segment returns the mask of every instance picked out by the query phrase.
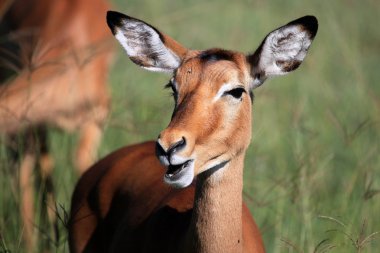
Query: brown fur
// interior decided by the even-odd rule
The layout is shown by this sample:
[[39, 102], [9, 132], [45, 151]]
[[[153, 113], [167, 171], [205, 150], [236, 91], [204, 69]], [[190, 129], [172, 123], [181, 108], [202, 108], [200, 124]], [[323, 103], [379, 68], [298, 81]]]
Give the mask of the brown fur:
[[[0, 133], [8, 135], [16, 135], [22, 132], [35, 140], [32, 147], [28, 141], [25, 142], [27, 153], [21, 162], [20, 171], [21, 194], [23, 199], [21, 208], [25, 227], [24, 236], [29, 245], [32, 245], [33, 213], [32, 174], [33, 169], [38, 162], [42, 170], [42, 175], [45, 182], [50, 179], [53, 164], [53, 160], [49, 156], [47, 147], [42, 153], [39, 146], [47, 145], [46, 140], [40, 140], [38, 132], [48, 124], [70, 132], [79, 130], [80, 136], [75, 163], [80, 172], [89, 167], [94, 160], [99, 141], [101, 137], [102, 127], [109, 110], [109, 98], [106, 80], [110, 61], [111, 51], [108, 29], [99, 15], [105, 16], [108, 5], [105, 0], [15, 0], [9, 5], [2, 5], [2, 11], [8, 10], [2, 18], [2, 24], [7, 25], [9, 42], [14, 47], [10, 48], [3, 48], [1, 52], [12, 57], [2, 57], [2, 66], [10, 67], [15, 75], [7, 80], [3, 74], [0, 87]], [[50, 202], [49, 210], [52, 210], [54, 204]], [[1, 71], [5, 73], [4, 67]]]
[[[175, 106], [171, 122], [160, 134], [156, 143], [156, 155], [167, 168], [162, 167], [155, 157], [154, 142], [149, 142], [123, 148], [111, 154], [93, 166], [80, 180], [73, 195], [69, 229], [69, 242], [72, 253], [96, 252], [130, 252], [143, 253], [154, 252], [177, 253], [261, 253], [265, 251], [259, 231], [242, 199], [244, 157], [251, 138], [251, 89], [260, 86], [267, 77], [285, 74], [284, 70], [276, 65], [276, 61], [282, 60], [281, 64], [289, 71], [295, 69], [304, 58], [318, 27], [317, 19], [312, 16], [306, 16], [290, 23], [269, 34], [270, 40], [265, 39], [254, 55], [247, 56], [238, 52], [219, 49], [211, 49], [204, 51], [188, 50], [153, 27], [144, 22], [120, 13], [110, 11], [107, 15], [107, 22], [116, 38], [124, 47], [132, 62], [151, 70], [171, 72], [175, 73], [169, 84], [175, 94]], [[295, 31], [299, 33], [306, 45], [290, 38], [288, 43], [294, 45], [297, 51], [290, 45], [271, 51], [271, 47], [279, 42], [287, 34]], [[182, 189], [174, 189], [164, 184], [163, 179], [169, 184]], [[304, 33], [297, 26], [306, 27], [308, 33]], [[292, 57], [297, 57], [298, 64]]]
[[[265, 252], [258, 229], [242, 199], [242, 180], [244, 152], [250, 142], [251, 102], [248, 92], [244, 95], [242, 104], [236, 108], [231, 108], [223, 103], [211, 103], [219, 88], [226, 82], [243, 83], [248, 91], [249, 74], [245, 55], [229, 51], [232, 60], [212, 61], [206, 62], [200, 58], [201, 51], [188, 51], [181, 67], [177, 70], [175, 81], [180, 85], [177, 104], [170, 125], [159, 135], [163, 146], [168, 147], [177, 141], [180, 136], [186, 136], [187, 144], [181, 155], [186, 156], [197, 149], [197, 164], [195, 174], [200, 174], [196, 183], [186, 189], [173, 189], [163, 183], [165, 169], [157, 160], [154, 154], [154, 143], [150, 142], [124, 148], [106, 157], [86, 172], [79, 182], [73, 195], [69, 234], [69, 239], [71, 252], [229, 252]], [[231, 159], [226, 173], [220, 182], [214, 178], [218, 173], [207, 176], [207, 172], [197, 171], [209, 162], [210, 157], [217, 157], [221, 154]], [[165, 39], [167, 47], [171, 48]]]
[[[78, 183], [72, 199], [71, 217], [69, 225], [70, 252], [185, 252], [185, 247], [180, 247], [185, 240], [185, 236], [192, 217], [194, 201], [195, 185], [182, 189], [174, 189], [164, 184], [162, 179], [166, 169], [160, 164], [155, 156], [155, 142], [148, 142], [123, 148], [107, 156], [87, 171]], [[245, 204], [242, 204], [242, 224], [244, 252], [264, 252], [260, 233]]]

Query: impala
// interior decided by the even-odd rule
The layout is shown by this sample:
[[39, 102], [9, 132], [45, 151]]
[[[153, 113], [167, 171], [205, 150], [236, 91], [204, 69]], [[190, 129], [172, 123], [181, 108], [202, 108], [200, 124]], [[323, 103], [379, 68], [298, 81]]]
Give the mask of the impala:
[[247, 207], [242, 200], [244, 155], [251, 139], [251, 90], [260, 86], [268, 77], [285, 74], [297, 68], [304, 59], [318, 28], [317, 19], [312, 16], [306, 16], [291, 22], [269, 33], [255, 52], [248, 55], [242, 53], [220, 49], [199, 50], [189, 50], [152, 26], [142, 21], [111, 10], [107, 15], [107, 22], [112, 32], [133, 62], [147, 70], [168, 72], [173, 75], [168, 85], [173, 91], [175, 105], [171, 121], [166, 129], [161, 132], [156, 142], [148, 142], [122, 148], [101, 160], [89, 169], [79, 181], [73, 194], [71, 214], [69, 225], [69, 241], [71, 252], [182, 252], [212, 253], [265, 252], [259, 231]]
[[[30, 248], [32, 244], [34, 216], [33, 170], [38, 164], [41, 171], [43, 183], [48, 191], [49, 218], [54, 218], [54, 206], [52, 194], [53, 186], [51, 177], [53, 161], [49, 154], [47, 139], [46, 126], [53, 126], [70, 132], [79, 131], [79, 142], [77, 152], [76, 167], [81, 171], [88, 168], [94, 161], [94, 157], [101, 135], [101, 130], [109, 109], [109, 99], [106, 79], [112, 51], [110, 47], [110, 34], [106, 25], [97, 18], [99, 14], [106, 13], [109, 4], [104, 0], [11, 0], [0, 3], [0, 13], [6, 13], [1, 19], [1, 31], [8, 30], [1, 35], [0, 62], [1, 81], [0, 90], [0, 133], [9, 137], [8, 145], [23, 155], [20, 160], [21, 214], [23, 218], [24, 228], [23, 235]], [[3, 73], [13, 73], [13, 77], [6, 79]], [[6, 37], [8, 43], [3, 43]]]

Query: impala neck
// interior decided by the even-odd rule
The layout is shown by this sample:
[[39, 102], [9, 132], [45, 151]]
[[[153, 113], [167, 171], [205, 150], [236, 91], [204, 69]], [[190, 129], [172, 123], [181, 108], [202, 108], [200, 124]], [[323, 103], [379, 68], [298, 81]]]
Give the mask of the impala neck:
[[242, 252], [242, 199], [243, 173], [244, 153], [225, 164], [224, 167], [212, 169], [201, 174], [197, 178], [195, 200], [191, 225], [188, 238], [193, 252], [206, 253], [237, 253]]

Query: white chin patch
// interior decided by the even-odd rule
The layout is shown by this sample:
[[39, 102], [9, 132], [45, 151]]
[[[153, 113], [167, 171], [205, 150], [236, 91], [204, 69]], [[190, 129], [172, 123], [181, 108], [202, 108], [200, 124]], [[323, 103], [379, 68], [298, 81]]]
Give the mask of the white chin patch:
[[164, 182], [171, 186], [175, 188], [184, 188], [188, 186], [193, 182], [194, 176], [194, 162], [193, 160], [189, 160], [189, 161], [183, 164], [177, 165], [169, 165], [167, 169], [167, 171], [164, 176]]

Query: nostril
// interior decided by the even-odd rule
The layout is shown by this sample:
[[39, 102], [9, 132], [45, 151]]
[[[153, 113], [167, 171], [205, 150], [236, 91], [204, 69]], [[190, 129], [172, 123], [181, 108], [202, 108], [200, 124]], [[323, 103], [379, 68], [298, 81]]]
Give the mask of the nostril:
[[156, 143], [156, 152], [157, 156], [167, 155], [166, 154], [166, 152], [159, 142], [158, 140]]
[[168, 150], [167, 152], [169, 155], [179, 151], [180, 150], [186, 146], [186, 141], [185, 137], [182, 137], [181, 140], [180, 140], [172, 145]]
[[161, 163], [162, 164], [165, 166], [168, 166], [169, 164], [169, 158], [167, 153], [163, 147], [158, 140], [156, 143], [155, 152], [156, 150], [156, 155]]

